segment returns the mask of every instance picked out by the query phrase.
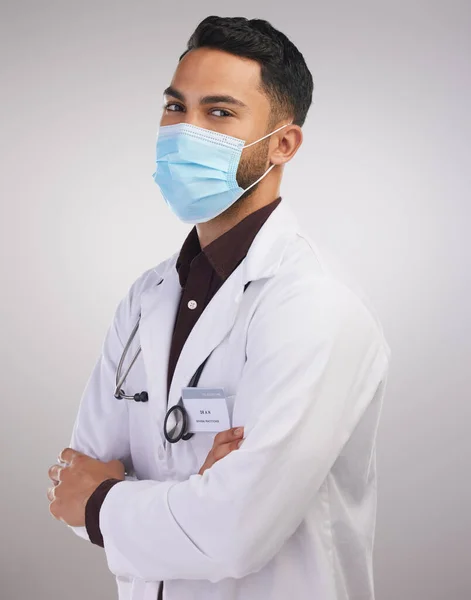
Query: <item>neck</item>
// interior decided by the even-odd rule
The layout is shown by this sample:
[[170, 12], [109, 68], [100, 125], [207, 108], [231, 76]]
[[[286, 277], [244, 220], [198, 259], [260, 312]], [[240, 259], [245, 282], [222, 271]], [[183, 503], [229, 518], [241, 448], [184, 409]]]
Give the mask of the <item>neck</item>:
[[269, 182], [267, 177], [267, 184], [272, 183], [264, 187], [260, 186], [255, 190], [253, 194], [245, 198], [241, 202], [237, 201], [221, 214], [213, 219], [204, 223], [195, 224], [201, 248], [203, 248], [222, 235], [231, 229], [250, 214], [274, 201], [280, 194], [280, 184], [279, 180], [275, 182]]

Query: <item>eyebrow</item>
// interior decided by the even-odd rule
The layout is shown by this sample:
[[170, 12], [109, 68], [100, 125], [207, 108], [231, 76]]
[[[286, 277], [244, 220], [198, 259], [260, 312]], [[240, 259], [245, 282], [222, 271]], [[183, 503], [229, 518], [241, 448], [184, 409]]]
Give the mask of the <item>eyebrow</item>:
[[[249, 107], [244, 103], [240, 100], [233, 97], [229, 95], [208, 95], [200, 98], [200, 104], [206, 104], [221, 103], [232, 104], [244, 108], [248, 109]], [[164, 91], [164, 96], [171, 96], [180, 100], [184, 102], [185, 98], [184, 94], [171, 86], [168, 86]]]

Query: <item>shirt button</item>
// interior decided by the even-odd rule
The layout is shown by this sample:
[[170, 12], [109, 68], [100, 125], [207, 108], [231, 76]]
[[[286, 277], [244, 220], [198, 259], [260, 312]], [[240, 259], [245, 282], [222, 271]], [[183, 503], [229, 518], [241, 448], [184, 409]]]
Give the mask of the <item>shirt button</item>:
[[192, 310], [196, 308], [197, 306], [197, 302], [194, 300], [190, 300], [188, 303], [188, 308]]
[[164, 453], [162, 447], [159, 447], [158, 452], [158, 458], [161, 460], [163, 460], [164, 456]]

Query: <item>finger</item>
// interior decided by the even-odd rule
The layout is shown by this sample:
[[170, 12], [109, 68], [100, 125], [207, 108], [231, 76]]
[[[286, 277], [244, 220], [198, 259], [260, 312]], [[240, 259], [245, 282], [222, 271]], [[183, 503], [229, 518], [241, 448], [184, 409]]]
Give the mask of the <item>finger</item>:
[[59, 462], [68, 463], [70, 464], [74, 458], [75, 458], [84, 454], [71, 448], [67, 447], [60, 452], [58, 456], [58, 460]]
[[55, 487], [49, 487], [47, 490], [47, 497], [50, 502], [54, 501], [55, 499]]
[[233, 428], [220, 432], [215, 436], [213, 444], [214, 446], [231, 442], [235, 439], [242, 438], [244, 431], [244, 427], [236, 427], [238, 428]]
[[237, 439], [228, 443], [219, 445], [212, 450], [212, 455], [215, 460], [219, 460], [223, 458], [232, 452], [232, 451], [237, 449], [238, 445], [241, 440]]
[[49, 478], [55, 482], [59, 483], [60, 479], [60, 472], [64, 467], [61, 466], [56, 464], [56, 465], [51, 466], [48, 471]]

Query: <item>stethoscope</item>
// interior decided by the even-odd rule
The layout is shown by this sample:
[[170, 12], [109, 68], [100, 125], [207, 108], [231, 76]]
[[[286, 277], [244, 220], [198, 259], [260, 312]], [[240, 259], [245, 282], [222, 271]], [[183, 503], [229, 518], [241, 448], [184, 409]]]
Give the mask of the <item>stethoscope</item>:
[[[188, 432], [189, 418], [186, 410], [184, 407], [181, 395], [178, 403], [170, 408], [166, 414], [164, 422], [164, 436], [169, 443], [176, 443], [182, 439], [186, 441], [193, 437], [194, 433]], [[116, 387], [114, 393], [115, 398], [122, 399], [133, 400], [137, 402], [148, 402], [148, 393], [145, 391], [131, 395], [126, 394], [121, 387], [135, 362], [141, 351], [141, 345], [137, 350], [127, 369], [123, 375], [121, 375], [122, 367], [129, 348], [138, 330], [141, 314], [139, 313], [138, 319], [123, 350], [116, 372]], [[194, 373], [187, 387], [197, 387], [201, 375], [205, 365], [211, 354], [211, 352]], [[245, 284], [244, 293], [250, 283], [250, 281]]]
[[[164, 422], [164, 435], [167, 441], [174, 444], [182, 439], [186, 441], [190, 439], [194, 434], [188, 431], [188, 415], [184, 407], [181, 395], [178, 403], [170, 408], [166, 414]], [[127, 343], [123, 350], [116, 373], [116, 386], [114, 394], [115, 398], [133, 400], [137, 402], [148, 402], [148, 393], [145, 391], [131, 395], [126, 394], [121, 387], [141, 351], [140, 345], [125, 373], [121, 376], [122, 367], [129, 348], [138, 330], [141, 314], [139, 314], [138, 319], [130, 335]], [[197, 387], [198, 382], [205, 365], [211, 354], [210, 354], [198, 368], [189, 382], [188, 387]]]

